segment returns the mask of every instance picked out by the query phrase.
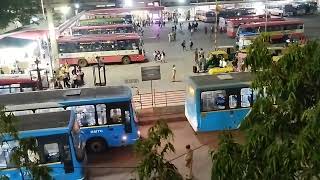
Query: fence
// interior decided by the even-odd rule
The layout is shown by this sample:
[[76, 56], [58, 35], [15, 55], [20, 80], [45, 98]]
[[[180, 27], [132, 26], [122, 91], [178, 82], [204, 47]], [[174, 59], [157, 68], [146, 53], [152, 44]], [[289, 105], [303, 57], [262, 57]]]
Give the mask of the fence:
[[157, 107], [161, 107], [172, 106], [183, 105], [185, 101], [185, 94], [186, 94], [185, 90], [178, 90], [176, 91], [170, 91], [158, 92], [154, 91], [151, 93], [138, 94], [134, 96], [133, 95], [133, 99], [135, 104], [135, 108], [138, 109], [148, 108]]

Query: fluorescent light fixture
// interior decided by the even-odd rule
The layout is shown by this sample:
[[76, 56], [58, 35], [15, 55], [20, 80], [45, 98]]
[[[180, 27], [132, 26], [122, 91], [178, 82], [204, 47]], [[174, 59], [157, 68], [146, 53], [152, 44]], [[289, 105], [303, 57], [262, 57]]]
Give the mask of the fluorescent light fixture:
[[124, 0], [124, 7], [132, 7], [133, 5], [133, 1], [131, 0]]

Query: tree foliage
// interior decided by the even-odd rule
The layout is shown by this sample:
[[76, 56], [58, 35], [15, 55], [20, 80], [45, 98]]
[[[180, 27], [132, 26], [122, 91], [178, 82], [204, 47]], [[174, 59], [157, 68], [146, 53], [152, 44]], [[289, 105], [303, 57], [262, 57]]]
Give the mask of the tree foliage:
[[268, 45], [266, 36], [262, 36], [255, 40], [253, 44], [249, 47], [249, 52], [246, 61], [246, 65], [250, 67], [254, 76], [254, 80], [252, 85], [258, 92], [259, 97], [254, 104], [250, 113], [241, 125], [240, 129], [246, 136], [245, 143], [241, 144], [236, 143], [230, 134], [225, 134], [221, 140], [219, 149], [212, 154], [213, 165], [212, 170], [212, 179], [250, 179], [279, 179], [283, 180], [290, 179], [305, 179], [320, 178], [320, 90], [320, 43], [316, 41], [310, 42], [303, 46], [295, 44], [289, 46], [286, 52], [278, 62], [272, 62], [272, 56], [267, 49]]
[[[11, 154], [10, 161], [14, 164], [16, 168], [20, 169], [20, 172], [25, 171], [31, 178], [36, 180], [45, 179], [51, 179], [50, 174], [51, 169], [45, 166], [39, 166], [40, 162], [39, 153], [36, 140], [35, 138], [28, 138], [20, 139], [19, 134], [16, 128], [18, 121], [16, 117], [11, 113], [9, 114], [5, 113], [4, 108], [0, 106], [0, 137], [1, 145], [8, 143], [6, 137], [10, 136], [14, 140], [18, 140], [19, 146], [13, 148], [13, 150]], [[0, 179], [8, 179], [4, 176], [1, 176]]]
[[135, 150], [136, 154], [142, 158], [137, 168], [138, 175], [141, 180], [149, 179], [168, 180], [166, 179], [175, 180], [182, 180], [182, 178], [174, 164], [165, 159], [165, 155], [169, 153], [175, 152], [175, 148], [171, 142], [173, 139], [173, 134], [166, 122], [160, 120], [155, 123], [155, 125], [148, 130], [148, 136], [146, 139], [138, 141], [135, 146]]
[[1, 0], [0, 3], [0, 29], [6, 28], [9, 23], [11, 22], [18, 21], [23, 24], [28, 24], [30, 21], [31, 16], [40, 12], [40, 1], [36, 0]]

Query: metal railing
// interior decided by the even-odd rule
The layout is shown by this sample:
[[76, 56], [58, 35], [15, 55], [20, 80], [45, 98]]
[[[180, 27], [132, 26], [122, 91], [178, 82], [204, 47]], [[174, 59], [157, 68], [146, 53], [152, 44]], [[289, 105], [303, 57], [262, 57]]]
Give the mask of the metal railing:
[[152, 93], [149, 93], [137, 94], [133, 96], [133, 100], [135, 104], [135, 108], [138, 109], [150, 108], [155, 107], [163, 107], [172, 106], [183, 105], [185, 101], [185, 94], [186, 94], [185, 90], [169, 91], [156, 92], [154, 89]]

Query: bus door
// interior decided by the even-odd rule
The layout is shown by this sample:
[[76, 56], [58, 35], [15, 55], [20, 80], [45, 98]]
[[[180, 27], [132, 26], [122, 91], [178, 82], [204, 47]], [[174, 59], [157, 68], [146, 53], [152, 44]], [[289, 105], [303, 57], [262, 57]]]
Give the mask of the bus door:
[[227, 124], [228, 128], [233, 129], [238, 127], [239, 123], [239, 113], [237, 109], [238, 108], [239, 108], [240, 103], [239, 105], [240, 94], [239, 89], [227, 89], [227, 93], [226, 97], [227, 101], [226, 103], [229, 108], [229, 115]]
[[48, 136], [37, 138], [38, 142], [38, 146], [40, 149], [40, 156], [41, 164], [44, 164], [50, 168], [51, 168], [51, 173], [50, 173], [54, 180], [55, 179], [63, 179], [68, 176], [69, 173], [71, 177], [73, 172], [74, 174], [74, 167], [71, 154], [71, 150], [70, 146], [68, 142], [68, 135], [66, 134], [64, 135], [56, 135]]

